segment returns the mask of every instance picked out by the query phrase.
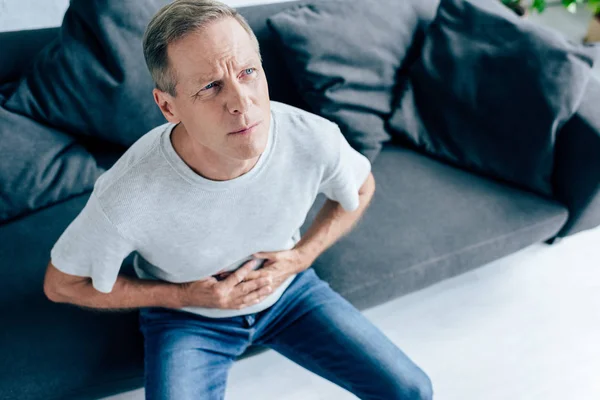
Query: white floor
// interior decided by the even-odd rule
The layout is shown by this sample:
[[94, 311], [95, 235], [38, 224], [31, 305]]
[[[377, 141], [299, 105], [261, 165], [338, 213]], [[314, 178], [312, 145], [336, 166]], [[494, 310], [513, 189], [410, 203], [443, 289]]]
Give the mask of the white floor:
[[[430, 375], [433, 381], [436, 400], [600, 400], [600, 228], [575, 235], [553, 246], [539, 244], [462, 275], [365, 311], [365, 315], [385, 333]], [[230, 372], [226, 400], [343, 400], [357, 398], [344, 390], [294, 364], [272, 350], [236, 363]], [[145, 398], [141, 389], [104, 400], [132, 400]]]

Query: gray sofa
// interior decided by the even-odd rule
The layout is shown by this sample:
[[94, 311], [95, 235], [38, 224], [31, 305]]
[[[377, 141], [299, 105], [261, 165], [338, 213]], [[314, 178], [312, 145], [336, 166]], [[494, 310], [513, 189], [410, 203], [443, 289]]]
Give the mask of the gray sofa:
[[[360, 309], [371, 307], [473, 269], [538, 242], [549, 242], [600, 225], [600, 114], [593, 109], [600, 101], [600, 82], [593, 81], [578, 112], [564, 127], [558, 136], [553, 184], [554, 197], [546, 198], [448, 165], [393, 142], [387, 142], [372, 166], [378, 189], [369, 208], [354, 230], [319, 257], [313, 266], [318, 275]], [[88, 192], [0, 225], [0, 355], [0, 399], [77, 399], [98, 398], [143, 386], [143, 350], [136, 312], [118, 313], [90, 311], [48, 301], [42, 292], [42, 281], [52, 245], [87, 202]], [[248, 20], [259, 38], [271, 90], [272, 99], [307, 108], [294, 88], [283, 63], [274, 50], [274, 43], [265, 23], [267, 17], [289, 6], [284, 3], [241, 8], [241, 12]], [[36, 53], [57, 34], [57, 28], [29, 31], [0, 33], [0, 85], [16, 81]], [[86, 145], [101, 166], [109, 167], [125, 149], [105, 143], [89, 141]], [[325, 199], [318, 197], [302, 229], [306, 230]], [[423, 6], [423, 25], [432, 17], [434, 8]], [[123, 273], [132, 274], [131, 256], [124, 261]], [[262, 350], [253, 348], [244, 358]]]

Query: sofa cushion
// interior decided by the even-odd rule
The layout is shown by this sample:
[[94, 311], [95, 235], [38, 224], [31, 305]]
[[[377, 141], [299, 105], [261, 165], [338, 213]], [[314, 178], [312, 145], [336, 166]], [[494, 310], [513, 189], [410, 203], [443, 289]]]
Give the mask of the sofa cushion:
[[[37, 211], [17, 220], [0, 225], [0, 258], [3, 262], [0, 271], [0, 317], [3, 326], [0, 343], [0, 399], [61, 399], [102, 398], [116, 393], [116, 389], [129, 390], [143, 386], [143, 339], [138, 327], [137, 312], [94, 312], [71, 305], [54, 303], [47, 299], [42, 290], [45, 271], [50, 258], [50, 249], [60, 235], [81, 210], [90, 196], [86, 193]], [[131, 265], [132, 257], [128, 257], [124, 262], [123, 272], [134, 275]], [[84, 397], [75, 393], [82, 390], [86, 392]]]
[[[535, 243], [553, 237], [565, 223], [568, 213], [563, 205], [529, 192], [520, 190], [448, 165], [411, 150], [386, 144], [372, 167], [377, 186], [372, 202], [353, 230], [320, 256], [314, 265], [320, 277], [331, 283], [332, 287], [361, 309], [373, 306], [475, 268]], [[312, 208], [301, 231], [305, 232], [325, 199], [321, 198]]]
[[154, 86], [144, 60], [142, 48], [142, 36], [150, 19], [168, 0], [123, 1], [119, 0], [72, 0], [63, 20], [59, 36], [39, 53], [31, 68], [13, 94], [6, 102], [6, 107], [21, 114], [29, 116], [73, 135], [95, 136], [127, 147], [148, 131], [164, 122], [164, 118], [154, 101], [151, 92]]
[[409, 49], [419, 22], [412, 2], [399, 2], [395, 0], [344, 0], [318, 2], [296, 6], [270, 17], [268, 23], [280, 43], [281, 54], [285, 61], [298, 90], [313, 111], [337, 123], [352, 146], [373, 161], [380, 149], [382, 144], [390, 138], [384, 127], [384, 119], [392, 110], [392, 89], [396, 82], [396, 75]]
[[600, 225], [600, 114], [599, 110], [600, 100], [600, 79], [592, 78], [586, 89], [583, 101], [576, 114], [568, 122], [559, 133], [557, 137], [553, 178], [555, 198], [562, 203], [566, 205], [569, 211], [569, 220], [562, 229], [559, 236], [565, 236], [596, 227]]
[[42, 29], [37, 29], [13, 31], [6, 31], [0, 32], [0, 42], [3, 44], [0, 47], [0, 58], [2, 61], [0, 64], [0, 82], [10, 82], [19, 80], [23, 71], [27, 70], [38, 53], [50, 42], [56, 39], [58, 28], [44, 28]]
[[92, 189], [96, 179], [103, 171], [98, 168], [94, 159], [83, 147], [75, 143], [74, 139], [60, 132], [0, 107], [0, 179], [0, 223]]
[[398, 102], [389, 123], [391, 130], [406, 142], [417, 146], [425, 152], [469, 169], [510, 182], [545, 195], [551, 195], [552, 189], [550, 179], [553, 168], [553, 154], [556, 133], [578, 108], [591, 73], [593, 54], [590, 48], [570, 43], [560, 34], [518, 17], [499, 2], [487, 1], [442, 0], [436, 17], [427, 30], [421, 56], [410, 71], [410, 79], [400, 92]]

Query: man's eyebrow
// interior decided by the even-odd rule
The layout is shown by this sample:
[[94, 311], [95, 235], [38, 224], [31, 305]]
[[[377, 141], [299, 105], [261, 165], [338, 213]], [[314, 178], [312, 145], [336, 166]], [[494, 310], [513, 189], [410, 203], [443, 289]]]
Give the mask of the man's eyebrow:
[[210, 73], [206, 74], [203, 74], [199, 75], [194, 79], [194, 83], [198, 84], [202, 84], [206, 82], [209, 82], [214, 80], [214, 75], [216, 74]]
[[[214, 75], [215, 77], [216, 73], [208, 73], [206, 74], [200, 74], [196, 76], [193, 80], [194, 84], [199, 85], [201, 85], [205, 83], [209, 83], [215, 80]], [[247, 67], [257, 63], [257, 60], [253, 59], [254, 58], [250, 58], [238, 64], [237, 65], [238, 69], [243, 70], [241, 69], [249, 68]]]

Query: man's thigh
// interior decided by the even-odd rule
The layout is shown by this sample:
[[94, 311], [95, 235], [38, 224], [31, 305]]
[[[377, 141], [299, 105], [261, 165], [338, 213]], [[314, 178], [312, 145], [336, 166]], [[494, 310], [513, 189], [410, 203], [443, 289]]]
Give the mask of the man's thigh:
[[312, 296], [301, 297], [287, 308], [256, 342], [262, 345], [270, 347], [296, 363], [351, 392], [362, 399], [432, 399], [432, 389], [429, 377], [355, 307], [327, 285], [319, 285], [319, 290]]
[[149, 308], [140, 311], [140, 329], [144, 336], [144, 344], [145, 390], [147, 399], [173, 400], [202, 399], [223, 399], [229, 370], [237, 356], [242, 353], [247, 344], [247, 333], [235, 323], [239, 320], [234, 318], [227, 321], [213, 321], [184, 312], [158, 308]]

